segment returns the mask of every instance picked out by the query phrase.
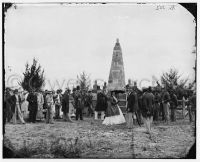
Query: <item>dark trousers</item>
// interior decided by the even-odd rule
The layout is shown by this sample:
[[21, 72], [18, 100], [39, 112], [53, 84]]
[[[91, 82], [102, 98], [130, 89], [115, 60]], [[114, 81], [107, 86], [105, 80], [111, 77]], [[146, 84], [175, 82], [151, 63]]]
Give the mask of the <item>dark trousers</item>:
[[153, 115], [153, 119], [154, 121], [158, 121], [159, 116], [159, 112], [160, 106], [158, 103], [156, 103], [154, 109]]
[[60, 118], [60, 105], [55, 105], [55, 118], [58, 119]]
[[142, 114], [140, 109], [138, 109], [137, 112], [137, 117], [140, 124], [144, 123], [143, 122], [141, 117], [142, 115]]
[[79, 115], [80, 116], [80, 120], [83, 120], [83, 113], [81, 108], [77, 108], [76, 111], [76, 120], [78, 120], [79, 119]]
[[34, 107], [33, 109], [33, 106], [29, 113], [29, 121], [35, 123], [36, 119], [37, 111], [37, 107]]
[[162, 105], [161, 103], [160, 108], [159, 116], [161, 116], [163, 121], [165, 120], [165, 114], [163, 104]]
[[176, 121], [175, 108], [176, 107], [172, 107], [171, 110], [171, 121]]
[[12, 118], [13, 114], [13, 112], [11, 110], [11, 106], [7, 106], [6, 108], [6, 112], [5, 117], [6, 115], [7, 122], [10, 122]]

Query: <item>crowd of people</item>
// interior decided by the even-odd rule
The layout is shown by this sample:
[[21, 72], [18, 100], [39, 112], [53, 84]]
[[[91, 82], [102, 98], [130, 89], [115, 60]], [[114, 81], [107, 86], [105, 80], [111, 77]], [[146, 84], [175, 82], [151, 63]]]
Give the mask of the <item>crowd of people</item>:
[[[186, 109], [187, 108], [189, 116], [190, 121], [193, 121], [196, 117], [196, 93], [193, 91], [191, 91], [187, 94], [177, 94], [177, 92], [172, 88], [170, 89], [166, 87], [157, 87], [153, 89], [152, 87], [145, 88], [144, 87], [142, 91], [137, 88], [137, 86], [133, 86], [132, 88], [128, 88], [127, 107], [127, 124], [129, 128], [133, 128], [132, 127], [136, 122], [139, 124], [144, 123], [149, 133], [151, 132], [151, 126], [152, 122], [156, 122], [163, 121], [167, 123], [176, 121], [176, 112], [177, 108], [181, 105], [181, 109]], [[181, 102], [180, 104], [178, 103]]]
[[[118, 95], [123, 92], [112, 91], [108, 91], [105, 86], [101, 91], [100, 86], [97, 86], [96, 97], [94, 97], [93, 90], [82, 89], [78, 86], [72, 90], [68, 89], [62, 94], [62, 90], [52, 91], [44, 90], [46, 91], [19, 91], [18, 89], [12, 90], [10, 88], [6, 88], [4, 98], [4, 123], [8, 122], [9, 123], [17, 124], [17, 120], [24, 125], [26, 122], [33, 123], [44, 120], [47, 123], [53, 124], [56, 119], [62, 119], [68, 122], [73, 122], [72, 117], [76, 120], [83, 120], [83, 116], [92, 117], [96, 120], [98, 120], [100, 114], [100, 120], [103, 120], [102, 124], [109, 125], [127, 123], [127, 128], [133, 128], [134, 125], [141, 124], [145, 125], [149, 134], [151, 131], [151, 125], [153, 121], [157, 122], [162, 120], [167, 123], [176, 121], [176, 110], [178, 106], [178, 101], [176, 92], [173, 89], [169, 90], [165, 87], [160, 89], [153, 89], [150, 87], [139, 90], [136, 85], [133, 86], [126, 86], [126, 91], [122, 93], [126, 95], [126, 112], [121, 110], [119, 104], [120, 100]], [[182, 105], [188, 108], [191, 121], [194, 117], [192, 115], [193, 113], [195, 117], [196, 103], [196, 95], [194, 91], [186, 96], [178, 96], [184, 104]]]

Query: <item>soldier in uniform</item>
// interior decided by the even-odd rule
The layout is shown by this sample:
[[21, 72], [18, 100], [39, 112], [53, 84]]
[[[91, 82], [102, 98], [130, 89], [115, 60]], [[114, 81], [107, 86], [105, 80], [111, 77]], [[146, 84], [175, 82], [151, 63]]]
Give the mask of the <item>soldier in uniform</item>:
[[147, 129], [147, 131], [150, 135], [151, 133], [151, 126], [153, 119], [153, 115], [154, 99], [154, 95], [152, 93], [151, 87], [147, 88], [149, 89], [144, 89], [144, 93], [142, 99], [142, 114], [144, 123]]

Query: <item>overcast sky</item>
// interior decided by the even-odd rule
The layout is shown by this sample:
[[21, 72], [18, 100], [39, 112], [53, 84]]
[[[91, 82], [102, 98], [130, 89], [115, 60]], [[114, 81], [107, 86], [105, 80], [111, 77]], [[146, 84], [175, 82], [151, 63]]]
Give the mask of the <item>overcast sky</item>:
[[195, 35], [195, 24], [193, 21], [193, 17], [186, 9], [179, 5], [174, 4], [174, 9], [170, 10], [171, 5], [164, 5], [165, 9], [156, 10], [157, 5], [153, 4], [148, 4], [142, 5], [134, 4], [122, 5], [117, 4], [113, 5], [78, 5], [74, 6], [66, 5], [17, 5], [17, 9], [12, 8], [6, 13], [5, 28], [5, 62], [6, 68], [11, 65], [12, 71], [8, 73], [15, 73], [22, 74], [25, 69], [25, 62], [31, 63], [34, 56], [44, 69], [46, 78], [52, 83], [57, 80], [61, 85], [63, 80], [76, 79], [77, 74], [83, 71], [90, 75], [92, 82], [96, 79], [101, 79], [108, 82], [108, 78], [111, 64], [111, 60], [116, 39], [118, 38], [121, 45], [124, 63], [125, 75], [126, 83], [129, 78], [136, 80], [147, 79], [152, 80], [152, 75], [159, 77], [162, 73], [172, 68], [176, 68], [184, 77], [188, 77], [192, 80], [194, 77], [194, 70], [193, 70], [195, 55], [191, 53], [194, 49]]

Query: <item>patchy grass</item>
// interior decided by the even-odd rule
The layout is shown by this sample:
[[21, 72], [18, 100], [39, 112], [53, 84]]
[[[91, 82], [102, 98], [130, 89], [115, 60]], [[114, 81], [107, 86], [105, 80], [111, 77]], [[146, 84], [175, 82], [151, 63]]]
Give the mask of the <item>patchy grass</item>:
[[90, 118], [85, 118], [84, 121], [75, 121], [72, 123], [57, 121], [53, 124], [38, 123], [34, 124], [18, 125], [6, 124], [6, 138], [9, 139], [6, 143], [24, 158], [181, 158], [187, 153], [188, 149], [194, 142], [193, 123], [192, 124], [187, 121], [183, 121], [179, 120], [168, 125], [161, 123], [154, 125], [151, 137], [147, 134], [145, 128], [137, 126], [132, 130], [127, 129], [125, 124], [109, 126], [102, 125], [100, 121], [95, 121]]

